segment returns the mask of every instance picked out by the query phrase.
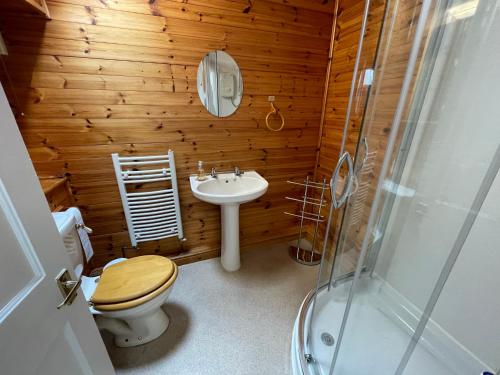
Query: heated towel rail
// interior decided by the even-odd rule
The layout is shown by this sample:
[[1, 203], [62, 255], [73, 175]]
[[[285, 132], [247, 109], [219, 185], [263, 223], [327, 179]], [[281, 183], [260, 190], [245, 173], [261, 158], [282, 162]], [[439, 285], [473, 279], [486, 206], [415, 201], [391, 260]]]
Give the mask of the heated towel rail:
[[119, 190], [132, 246], [137, 247], [137, 242], [142, 242], [162, 239], [177, 236], [182, 240], [183, 234], [175, 165], [174, 152], [169, 150], [167, 155], [145, 156], [120, 156], [116, 153], [112, 154], [112, 158]]

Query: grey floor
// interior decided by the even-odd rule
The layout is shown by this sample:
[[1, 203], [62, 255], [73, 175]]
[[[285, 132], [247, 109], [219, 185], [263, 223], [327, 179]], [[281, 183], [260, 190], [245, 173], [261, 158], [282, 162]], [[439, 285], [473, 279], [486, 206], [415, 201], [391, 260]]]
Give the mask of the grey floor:
[[290, 343], [293, 324], [302, 300], [315, 283], [317, 268], [300, 265], [289, 259], [286, 245], [275, 245], [249, 250], [243, 254], [241, 270], [233, 273], [224, 272], [218, 258], [182, 266], [172, 293], [164, 308], [171, 320], [170, 327], [160, 338], [148, 344], [133, 348], [118, 348], [113, 345], [111, 336], [104, 331], [103, 336], [117, 374], [151, 375], [156, 374], [183, 375], [290, 375]]

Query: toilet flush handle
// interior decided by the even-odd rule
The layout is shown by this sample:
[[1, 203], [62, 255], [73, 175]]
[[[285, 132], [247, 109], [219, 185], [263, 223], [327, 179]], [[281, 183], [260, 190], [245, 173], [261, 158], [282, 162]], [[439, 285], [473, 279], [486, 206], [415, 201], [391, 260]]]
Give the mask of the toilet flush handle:
[[87, 226], [81, 223], [77, 223], [79, 224], [76, 224], [76, 228], [79, 229], [84, 229], [88, 234], [92, 234], [93, 232], [93, 230]]

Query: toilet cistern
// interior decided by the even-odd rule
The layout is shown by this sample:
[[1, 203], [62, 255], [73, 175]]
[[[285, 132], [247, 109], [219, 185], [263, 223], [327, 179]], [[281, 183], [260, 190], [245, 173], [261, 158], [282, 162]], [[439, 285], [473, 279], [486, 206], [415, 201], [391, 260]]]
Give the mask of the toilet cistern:
[[235, 168], [234, 172], [217, 172], [213, 169], [210, 177], [204, 181], [199, 181], [196, 175], [190, 176], [190, 185], [194, 196], [202, 201], [221, 206], [221, 262], [224, 269], [228, 271], [237, 271], [240, 267], [239, 228], [239, 204], [246, 203], [261, 197], [267, 191], [268, 183], [264, 178], [255, 171], [247, 171], [243, 172], [239, 168]]

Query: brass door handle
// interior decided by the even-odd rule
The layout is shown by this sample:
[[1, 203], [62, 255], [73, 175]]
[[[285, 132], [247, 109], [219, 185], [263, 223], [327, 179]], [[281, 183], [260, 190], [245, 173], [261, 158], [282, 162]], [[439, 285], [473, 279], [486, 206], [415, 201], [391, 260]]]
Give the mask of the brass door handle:
[[80, 277], [78, 280], [72, 280], [68, 270], [63, 269], [56, 278], [57, 284], [64, 298], [62, 302], [57, 306], [57, 309], [61, 309], [64, 305], [71, 305], [77, 295], [78, 288], [80, 287], [82, 281]]

